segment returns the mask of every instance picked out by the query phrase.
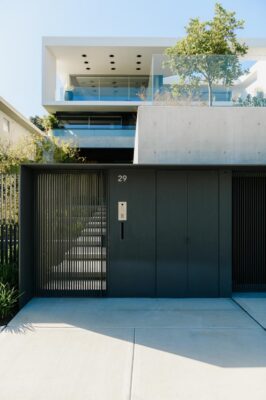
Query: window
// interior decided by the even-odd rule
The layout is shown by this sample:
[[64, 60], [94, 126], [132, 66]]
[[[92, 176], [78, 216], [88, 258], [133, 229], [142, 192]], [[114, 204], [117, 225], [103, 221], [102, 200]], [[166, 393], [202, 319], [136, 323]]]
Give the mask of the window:
[[9, 120], [8, 120], [5, 118], [3, 118], [3, 131], [7, 133], [11, 132], [10, 131], [10, 124]]

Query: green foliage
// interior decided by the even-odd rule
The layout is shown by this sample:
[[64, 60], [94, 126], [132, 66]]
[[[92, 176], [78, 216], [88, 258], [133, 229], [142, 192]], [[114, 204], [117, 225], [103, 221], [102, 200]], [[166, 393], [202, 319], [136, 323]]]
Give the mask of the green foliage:
[[0, 319], [3, 320], [8, 317], [12, 315], [12, 313], [16, 307], [18, 302], [19, 296], [18, 290], [13, 287], [12, 286], [11, 288], [9, 284], [0, 282]]
[[245, 99], [242, 99], [240, 96], [235, 102], [234, 100], [234, 104], [235, 106], [244, 107], [266, 107], [266, 98], [265, 98], [263, 93], [259, 94], [258, 92], [257, 96], [252, 96], [249, 94], [247, 95]]
[[31, 118], [32, 123], [33, 123], [44, 132], [43, 134], [33, 133], [23, 138], [15, 144], [13, 144], [6, 139], [0, 138], [0, 173], [18, 173], [21, 164], [35, 162], [35, 163], [58, 162], [64, 163], [71, 162], [81, 162], [85, 160], [79, 156], [77, 148], [72, 144], [61, 141], [49, 134], [52, 129], [60, 128], [60, 124], [56, 117], [52, 115], [46, 115], [48, 116], [40, 117], [36, 116]]
[[166, 54], [168, 57], [166, 64], [179, 77], [179, 81], [174, 85], [173, 89], [176, 96], [180, 94], [189, 93], [195, 94], [201, 84], [207, 84], [209, 91], [209, 105], [211, 106], [213, 102], [213, 97], [212, 92], [214, 84], [222, 84], [226, 86], [231, 86], [238, 77], [247, 72], [243, 70], [238, 57], [247, 54], [248, 46], [244, 43], [240, 43], [237, 38], [236, 30], [243, 29], [245, 21], [236, 19], [235, 12], [226, 11], [219, 3], [215, 3], [214, 19], [208, 21], [202, 22], [197, 18], [191, 19], [186, 29], [186, 37], [178, 41], [176, 45], [166, 50]]
[[0, 282], [4, 284], [8, 284], [11, 288], [12, 287], [18, 288], [18, 265], [16, 264], [0, 264]]
[[30, 117], [30, 120], [36, 127], [42, 131], [45, 131], [45, 127], [44, 129], [42, 118], [36, 115], [34, 117]]
[[57, 118], [54, 115], [50, 114], [48, 115], [46, 115], [41, 118], [40, 117], [41, 123], [42, 125], [44, 130], [48, 133], [50, 130], [59, 128], [61, 127], [59, 122]]
[[13, 144], [5, 138], [0, 138], [0, 173], [18, 173], [19, 167], [22, 163], [32, 162], [34, 159], [36, 149], [36, 145], [34, 141], [33, 136], [29, 136], [23, 138], [15, 144]]

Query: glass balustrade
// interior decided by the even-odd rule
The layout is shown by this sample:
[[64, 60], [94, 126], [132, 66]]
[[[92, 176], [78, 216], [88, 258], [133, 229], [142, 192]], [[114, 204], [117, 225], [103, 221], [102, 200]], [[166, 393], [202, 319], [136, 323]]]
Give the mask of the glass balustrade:
[[66, 101], [111, 101], [125, 101], [140, 102], [148, 100], [149, 92], [148, 85], [149, 87], [149, 77], [145, 76], [125, 77], [119, 77], [115, 76], [105, 77], [94, 76], [72, 75], [70, 78], [71, 85], [63, 91], [63, 100]]
[[58, 92], [61, 101], [76, 102], [84, 101], [91, 102], [131, 102], [168, 105], [233, 106], [266, 106], [266, 57], [256, 57], [249, 59], [231, 55], [204, 55], [171, 57], [161, 54], [152, 56], [150, 75], [138, 76], [113, 76], [69, 75], [70, 86], [66, 88], [60, 86]]
[[151, 75], [152, 87], [152, 98], [153, 104], [161, 105], [186, 105], [209, 106], [252, 106], [256, 107], [261, 106], [266, 106], [266, 58], [256, 57], [252, 60], [232, 55], [205, 55], [172, 57], [164, 55], [154, 55], [152, 62], [152, 71]]
[[52, 133], [59, 141], [63, 141], [81, 148], [133, 148], [134, 146], [135, 131], [136, 127], [133, 125], [117, 126], [97, 125], [69, 125], [65, 124], [62, 128], [54, 129]]

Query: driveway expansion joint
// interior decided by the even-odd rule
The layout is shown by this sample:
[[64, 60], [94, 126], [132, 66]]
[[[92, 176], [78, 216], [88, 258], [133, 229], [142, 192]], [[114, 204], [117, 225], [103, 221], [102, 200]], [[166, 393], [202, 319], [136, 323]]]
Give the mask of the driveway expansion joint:
[[232, 297], [232, 301], [247, 315], [259, 326], [263, 329], [264, 333], [266, 330], [266, 328], [256, 319], [241, 305], [233, 298]]

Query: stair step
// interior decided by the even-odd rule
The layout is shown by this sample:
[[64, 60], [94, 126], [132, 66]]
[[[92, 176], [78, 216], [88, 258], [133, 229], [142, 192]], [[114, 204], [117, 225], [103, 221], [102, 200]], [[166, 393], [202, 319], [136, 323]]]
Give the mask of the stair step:
[[71, 271], [79, 272], [79, 273], [106, 272], [106, 261], [94, 260], [93, 261], [83, 260], [75, 261], [65, 260], [56, 266], [52, 267], [52, 271], [54, 272], [63, 273], [68, 273]]
[[96, 227], [106, 227], [106, 223], [101, 221], [91, 221], [87, 223], [86, 224], [86, 228], [87, 226], [86, 230], [87, 228]]
[[101, 222], [106, 222], [106, 217], [96, 216], [92, 216], [94, 217], [90, 217], [90, 221]]
[[46, 284], [45, 289], [48, 290], [58, 290], [69, 291], [69, 293], [73, 292], [79, 290], [77, 291], [83, 290], [91, 292], [97, 292], [97, 291], [101, 292], [102, 290], [106, 290], [106, 280], [96, 279], [88, 279], [84, 280], [74, 279], [69, 279], [59, 280], [55, 278], [56, 279], [50, 279]]
[[85, 280], [99, 280], [106, 279], [106, 273], [102, 272], [86, 272], [80, 273], [72, 271], [67, 273], [62, 272], [61, 274], [60, 271], [53, 272], [55, 273], [50, 274], [50, 278], [59, 279], [62, 281], [72, 279], [84, 281]]
[[86, 236], [80, 236], [77, 240], [75, 244], [76, 244], [79, 246], [85, 246], [90, 245], [101, 246], [102, 244], [102, 237], [100, 236], [88, 236], [84, 235]]
[[66, 259], [71, 261], [78, 260], [85, 260], [89, 261], [98, 260], [105, 260], [106, 258], [106, 250], [104, 251], [100, 251], [101, 248], [99, 246], [98, 248], [94, 246], [95, 247], [90, 247], [84, 248], [76, 247], [74, 251], [73, 248], [70, 252], [66, 253], [65, 258]]
[[106, 234], [106, 228], [98, 228], [94, 227], [89, 229], [85, 229], [82, 231], [82, 235], [85, 236], [101, 236]]

